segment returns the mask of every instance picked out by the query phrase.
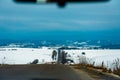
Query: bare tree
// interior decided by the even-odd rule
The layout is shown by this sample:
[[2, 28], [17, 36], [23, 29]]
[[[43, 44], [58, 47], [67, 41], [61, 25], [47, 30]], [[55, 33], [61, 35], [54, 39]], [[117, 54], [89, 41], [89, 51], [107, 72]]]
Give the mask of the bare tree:
[[52, 60], [56, 60], [57, 55], [57, 51], [55, 50], [53, 50], [52, 55]]

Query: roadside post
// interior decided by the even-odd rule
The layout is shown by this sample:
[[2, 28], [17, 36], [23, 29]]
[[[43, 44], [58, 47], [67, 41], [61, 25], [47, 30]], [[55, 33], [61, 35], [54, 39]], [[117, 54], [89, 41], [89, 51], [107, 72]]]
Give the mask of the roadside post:
[[58, 61], [57, 61], [59, 65], [61, 62], [61, 57], [60, 59], [61, 50], [62, 49], [58, 48]]

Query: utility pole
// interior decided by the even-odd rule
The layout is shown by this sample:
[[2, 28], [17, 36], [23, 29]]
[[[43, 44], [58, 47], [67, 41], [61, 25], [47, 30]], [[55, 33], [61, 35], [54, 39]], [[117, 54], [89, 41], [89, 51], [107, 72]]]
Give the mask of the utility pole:
[[58, 64], [62, 63], [61, 62], [61, 56], [60, 58], [61, 53], [61, 49], [59, 47], [58, 50]]

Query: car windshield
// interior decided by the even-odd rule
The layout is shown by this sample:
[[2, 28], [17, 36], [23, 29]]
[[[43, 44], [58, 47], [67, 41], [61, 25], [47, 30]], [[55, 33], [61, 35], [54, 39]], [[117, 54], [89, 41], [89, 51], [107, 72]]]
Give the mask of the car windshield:
[[[0, 0], [0, 73], [0, 78], [3, 80], [33, 80], [84, 80], [82, 76], [79, 79], [77, 74], [83, 74], [82, 71], [86, 71], [91, 74], [94, 74], [83, 66], [91, 67], [96, 69], [100, 69], [96, 71], [101, 71], [101, 68], [103, 72], [111, 72], [120, 75], [120, 9], [119, 4], [120, 6], [120, 0], [109, 0], [105, 2], [94, 2], [95, 0], [93, 2], [71, 3], [66, 3], [66, 7], [64, 4], [54, 3], [47, 4], [47, 3], [43, 4], [23, 3], [18, 3], [13, 0]], [[108, 80], [116, 80], [116, 79], [103, 76], [102, 75], [101, 79]], [[32, 0], [35, 1], [46, 1], [44, 0]], [[90, 78], [86, 78], [85, 80], [91, 80]], [[16, 76], [21, 76], [25, 76], [19, 78]], [[49, 1], [57, 1], [55, 0], [46, 0]], [[64, 0], [67, 1], [75, 1], [73, 0]], [[79, 73], [78, 66], [81, 71]], [[64, 73], [59, 69], [63, 69]], [[78, 71], [76, 72], [76, 65]], [[96, 77], [90, 76], [94, 79]], [[33, 1], [31, 0], [25, 0], [28, 1]], [[17, 2], [21, 0], [16, 0]], [[59, 2], [61, 0], [56, 0]], [[54, 67], [51, 65], [53, 63]], [[72, 77], [76, 75], [77, 77]], [[74, 70], [73, 66], [75, 67]], [[20, 74], [15, 73], [21, 73]], [[75, 0], [78, 1], [80, 0]], [[85, 0], [88, 1], [90, 0]]]
[[108, 2], [102, 3], [81, 3], [71, 4], [73, 3], [68, 4], [65, 8], [62, 9], [55, 5], [57, 4], [48, 4], [42, 5], [34, 4], [17, 4], [15, 3], [11, 0], [1, 0], [0, 3], [0, 39], [4, 39], [21, 40], [67, 40], [120, 40], [119, 35], [120, 37], [120, 26], [119, 28], [120, 22], [119, 24], [120, 18], [120, 10], [119, 5], [120, 1], [118, 0], [112, 0]]

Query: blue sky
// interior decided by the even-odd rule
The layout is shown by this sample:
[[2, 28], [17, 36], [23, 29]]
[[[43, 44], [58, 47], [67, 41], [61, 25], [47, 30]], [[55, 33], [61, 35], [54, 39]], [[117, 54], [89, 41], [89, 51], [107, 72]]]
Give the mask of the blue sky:
[[113, 40], [120, 40], [120, 10], [119, 3], [120, 5], [120, 0], [111, 0], [110, 2], [104, 3], [88, 3], [80, 4], [82, 3], [72, 4], [68, 4], [65, 8], [61, 9], [56, 6], [56, 4], [46, 5], [48, 4], [43, 5], [23, 4], [17, 4], [15, 3], [11, 0], [0, 0], [0, 39], [35, 39], [50, 40], [54, 39], [61, 40], [63, 39], [68, 40]]

